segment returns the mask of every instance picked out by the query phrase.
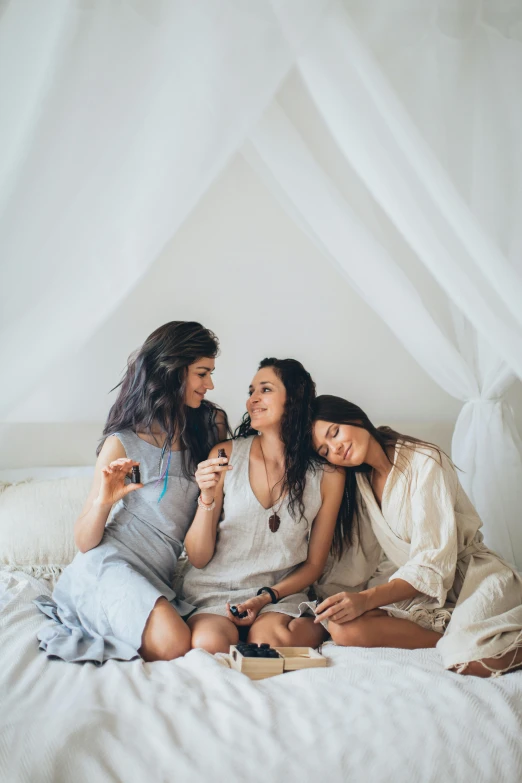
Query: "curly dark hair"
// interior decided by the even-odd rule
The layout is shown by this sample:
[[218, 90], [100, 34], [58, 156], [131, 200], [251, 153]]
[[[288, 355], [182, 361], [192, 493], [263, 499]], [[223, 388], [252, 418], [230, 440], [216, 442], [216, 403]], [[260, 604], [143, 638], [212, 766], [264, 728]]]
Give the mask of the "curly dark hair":
[[[367, 430], [374, 438], [381, 447], [386, 455], [388, 447], [395, 446], [399, 440], [406, 451], [414, 452], [417, 445], [436, 452], [440, 459], [443, 452], [439, 447], [432, 443], [399, 433], [388, 426], [375, 427], [365, 412], [358, 406], [342, 398], [332, 395], [320, 395], [315, 400], [313, 406], [313, 422], [319, 420], [332, 423], [350, 425]], [[370, 473], [371, 467], [363, 462], [361, 465], [345, 468], [346, 476], [345, 489], [338, 522], [341, 533], [341, 541], [351, 542], [353, 537], [353, 528], [357, 522], [356, 515], [357, 509], [356, 472]], [[409, 468], [408, 460], [400, 452], [395, 465], [401, 473], [406, 473]], [[325, 463], [326, 459], [316, 454], [317, 461]], [[430, 453], [428, 457], [435, 458]]]
[[219, 407], [205, 399], [198, 408], [192, 408], [184, 404], [187, 367], [202, 357], [214, 358], [219, 352], [219, 342], [214, 333], [196, 322], [172, 321], [161, 326], [148, 336], [141, 348], [129, 357], [127, 368], [123, 378], [114, 389], [121, 387], [117, 398], [110, 410], [97, 451], [98, 455], [107, 436], [125, 429], [138, 430], [150, 433], [153, 423], [159, 424], [166, 437], [163, 447], [162, 455], [171, 449], [174, 439], [178, 439], [184, 456], [182, 467], [184, 475], [188, 478], [192, 478], [199, 462], [206, 459], [210, 450], [219, 439], [215, 415], [219, 412], [221, 421], [228, 431], [227, 415]]
[[[281, 424], [281, 437], [284, 445], [285, 461], [285, 474], [282, 481], [281, 494], [288, 493], [290, 513], [295, 520], [299, 512], [299, 519], [303, 518], [305, 510], [303, 496], [306, 484], [306, 474], [309, 468], [316, 469], [310, 457], [312, 446], [312, 404], [315, 398], [316, 390], [314, 381], [299, 361], [292, 359], [277, 359], [273, 357], [262, 359], [257, 370], [267, 367], [272, 368], [284, 385], [287, 393]], [[245, 413], [239, 426], [234, 433], [234, 438], [248, 437], [258, 433], [252, 428], [249, 414]]]

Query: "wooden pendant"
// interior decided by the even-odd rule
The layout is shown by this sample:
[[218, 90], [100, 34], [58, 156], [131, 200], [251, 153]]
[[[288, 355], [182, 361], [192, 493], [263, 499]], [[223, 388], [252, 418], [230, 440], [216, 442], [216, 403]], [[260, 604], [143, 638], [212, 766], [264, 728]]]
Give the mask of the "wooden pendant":
[[270, 531], [274, 533], [277, 532], [280, 526], [280, 519], [277, 513], [274, 513], [274, 514], [270, 516], [269, 521], [268, 519]]

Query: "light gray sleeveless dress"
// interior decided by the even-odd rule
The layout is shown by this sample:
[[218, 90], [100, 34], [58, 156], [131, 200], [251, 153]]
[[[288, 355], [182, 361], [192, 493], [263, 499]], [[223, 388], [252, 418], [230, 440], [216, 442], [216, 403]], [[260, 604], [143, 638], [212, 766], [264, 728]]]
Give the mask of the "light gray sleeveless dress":
[[176, 598], [172, 583], [178, 558], [183, 548], [183, 540], [195, 514], [198, 491], [197, 484], [182, 475], [182, 452], [172, 452], [166, 492], [158, 503], [164, 481], [158, 483], [161, 450], [143, 440], [129, 429], [114, 435], [120, 440], [128, 457], [139, 462], [143, 488], [130, 493], [117, 504], [99, 545], [85, 553], [78, 553], [72, 563], [65, 569], [56, 586], [52, 600], [43, 595], [34, 600], [37, 606], [54, 621], [45, 624], [38, 634], [41, 649], [48, 655], [75, 662], [90, 661], [100, 664], [109, 659], [130, 660], [137, 657], [145, 624], [158, 598], [164, 596], [183, 617], [195, 608]]
[[[230, 460], [233, 470], [227, 472], [224, 481], [224, 499], [222, 519], [219, 524], [215, 552], [211, 561], [202, 570], [189, 566], [184, 577], [183, 590], [186, 600], [198, 606], [196, 613], [208, 613], [227, 616], [225, 603], [234, 605], [254, 596], [259, 588], [277, 584], [307, 559], [309, 536], [312, 524], [322, 504], [320, 486], [323, 473], [321, 469], [308, 471], [303, 499], [306, 516], [298, 522], [291, 517], [286, 498], [278, 512], [281, 522], [279, 529], [274, 534], [269, 528], [268, 520], [272, 512], [261, 505], [252, 491], [249, 476], [249, 456], [254, 437], [233, 440]], [[260, 612], [275, 611], [296, 617], [300, 615], [299, 604], [308, 600], [306, 592], [289, 596], [274, 604], [264, 607]]]

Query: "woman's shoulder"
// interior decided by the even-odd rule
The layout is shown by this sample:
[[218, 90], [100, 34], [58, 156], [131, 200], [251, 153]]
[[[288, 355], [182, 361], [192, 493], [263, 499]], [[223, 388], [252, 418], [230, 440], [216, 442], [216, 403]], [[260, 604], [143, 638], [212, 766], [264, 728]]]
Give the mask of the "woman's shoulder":
[[256, 436], [255, 434], [251, 434], [246, 436], [240, 435], [233, 437], [229, 442], [233, 443], [234, 444], [251, 444]]
[[232, 438], [231, 440], [227, 441], [231, 450], [235, 455], [242, 454], [249, 454], [255, 435], [250, 435], [246, 437], [241, 436]]
[[103, 467], [107, 465], [111, 462], [117, 459], [128, 457], [128, 450], [123, 440], [119, 437], [119, 433], [111, 433], [106, 436], [102, 443], [98, 452], [97, 465]]
[[339, 488], [344, 487], [346, 479], [346, 472], [344, 468], [331, 465], [316, 465], [316, 475], [323, 488]]
[[326, 476], [329, 476], [339, 474], [343, 476], [345, 475], [345, 469], [341, 467], [325, 462], [312, 461], [309, 466], [308, 470], [317, 475], [322, 479]]
[[118, 440], [126, 450], [136, 451], [142, 444], [151, 445], [151, 443], [138, 435], [135, 431], [129, 428], [125, 428], [116, 431], [107, 436], [107, 439]]
[[122, 428], [110, 433], [107, 437], [118, 437], [116, 438], [125, 437], [137, 438], [139, 437], [135, 431], [130, 428]]
[[313, 461], [310, 465], [307, 472], [307, 484], [310, 482], [321, 494], [335, 492], [344, 487], [346, 476], [345, 469], [326, 463], [321, 463]]
[[103, 436], [102, 447], [105, 448], [117, 448], [118, 443], [125, 447], [125, 444], [132, 440], [139, 438], [134, 431], [130, 429], [121, 429], [109, 433]]
[[434, 460], [441, 467], [444, 457], [448, 459], [441, 448], [434, 444], [426, 443], [420, 443], [406, 439], [399, 439], [396, 445], [396, 451], [413, 463], [422, 464], [429, 460]]
[[397, 443], [397, 453], [395, 463], [399, 469], [404, 468], [419, 480], [436, 480], [444, 478], [445, 480], [458, 481], [456, 469], [450, 457], [439, 447], [434, 444], [424, 443], [417, 443], [413, 441], [404, 440]]

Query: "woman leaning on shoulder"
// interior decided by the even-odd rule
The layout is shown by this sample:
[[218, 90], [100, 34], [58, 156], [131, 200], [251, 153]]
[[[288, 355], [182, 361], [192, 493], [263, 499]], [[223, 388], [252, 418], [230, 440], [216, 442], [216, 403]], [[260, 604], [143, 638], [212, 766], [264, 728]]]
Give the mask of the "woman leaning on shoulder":
[[396, 568], [388, 583], [354, 594], [342, 592], [327, 598], [318, 608], [318, 622], [327, 622], [333, 640], [342, 645], [395, 647], [411, 649], [437, 646], [445, 667], [460, 673], [486, 677], [502, 674], [522, 666], [522, 579], [509, 564], [484, 545], [480, 518], [461, 486], [453, 463], [437, 446], [397, 432], [388, 427], [375, 427], [361, 408], [339, 397], [325, 395], [317, 398], [314, 409], [313, 444], [319, 455], [331, 465], [344, 468], [353, 513], [357, 513], [359, 525], [371, 526], [386, 555]]

